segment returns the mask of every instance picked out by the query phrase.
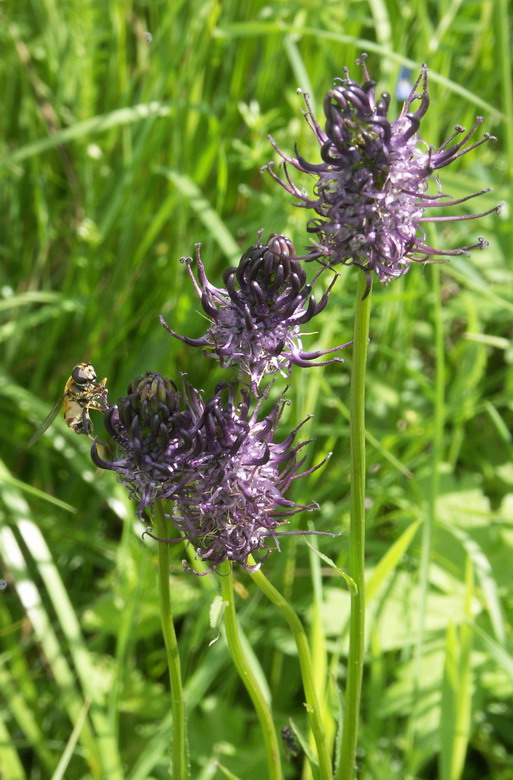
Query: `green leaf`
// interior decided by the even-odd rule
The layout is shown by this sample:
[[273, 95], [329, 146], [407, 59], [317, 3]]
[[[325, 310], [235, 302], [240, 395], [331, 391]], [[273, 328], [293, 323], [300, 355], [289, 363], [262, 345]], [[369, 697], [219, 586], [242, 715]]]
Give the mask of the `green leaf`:
[[377, 593], [387, 579], [395, 569], [406, 552], [412, 541], [420, 525], [420, 520], [416, 520], [410, 525], [406, 529], [385, 554], [381, 559], [368, 579], [366, 585], [366, 601], [368, 605], [375, 597]]

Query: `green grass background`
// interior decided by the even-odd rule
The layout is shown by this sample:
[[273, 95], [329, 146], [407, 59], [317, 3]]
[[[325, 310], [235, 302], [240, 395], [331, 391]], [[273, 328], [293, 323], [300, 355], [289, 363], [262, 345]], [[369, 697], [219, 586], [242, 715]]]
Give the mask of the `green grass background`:
[[[207, 327], [179, 257], [192, 254], [197, 241], [214, 285], [263, 230], [288, 234], [300, 248], [305, 241], [305, 214], [258, 169], [274, 156], [266, 137], [270, 133], [288, 153], [297, 141], [306, 158], [319, 155], [301, 112], [300, 86], [321, 109], [324, 92], [346, 64], [359, 79], [355, 58], [366, 50], [369, 70], [399, 111], [394, 89], [401, 67], [429, 64], [431, 107], [421, 129], [426, 142], [438, 146], [457, 123], [469, 127], [478, 113], [497, 139], [442, 172], [443, 189], [456, 198], [490, 185], [495, 191], [460, 207], [467, 214], [507, 201], [501, 215], [442, 227], [428, 235], [433, 244], [451, 249], [487, 235], [489, 248], [441, 266], [414, 266], [405, 278], [374, 290], [368, 380], [368, 640], [359, 759], [361, 778], [504, 780], [513, 777], [513, 599], [512, 330], [513, 314], [512, 229], [510, 215], [513, 136], [508, 3], [466, 0], [250, 1], [1, 0], [0, 208], [0, 549], [6, 589], [0, 592], [0, 762], [5, 778], [168, 778], [169, 714], [166, 663], [160, 630], [155, 574], [156, 552], [113, 474], [93, 469], [87, 440], [68, 431], [60, 419], [28, 452], [25, 444], [60, 394], [73, 364], [91, 359], [115, 400], [132, 378], [150, 368], [177, 379], [181, 370], [209, 393], [222, 376], [215, 363], [167, 336], [157, 320], [162, 313], [177, 332], [199, 337]], [[192, 778], [265, 777], [265, 760], [255, 717], [209, 609], [220, 588], [218, 578], [183, 573], [184, 546], [174, 546], [171, 574], [187, 698]], [[311, 463], [334, 451], [328, 465], [295, 488], [295, 500], [320, 502], [321, 512], [294, 520], [293, 526], [344, 531], [340, 539], [318, 538], [319, 548], [343, 569], [347, 563], [348, 486], [348, 380], [352, 355], [347, 348], [345, 365], [294, 371], [283, 434], [310, 412], [315, 415], [302, 434], [315, 437]], [[318, 684], [326, 686], [326, 724], [333, 734], [344, 684], [348, 599], [343, 580], [298, 538], [287, 539], [265, 564], [265, 573], [293, 602], [311, 634]], [[240, 622], [268, 683], [277, 726], [306, 724], [295, 649], [284, 624], [242, 570], [238, 573]], [[351, 338], [356, 273], [346, 269], [306, 346], [326, 348]], [[301, 777], [300, 769], [290, 764], [286, 777]]]

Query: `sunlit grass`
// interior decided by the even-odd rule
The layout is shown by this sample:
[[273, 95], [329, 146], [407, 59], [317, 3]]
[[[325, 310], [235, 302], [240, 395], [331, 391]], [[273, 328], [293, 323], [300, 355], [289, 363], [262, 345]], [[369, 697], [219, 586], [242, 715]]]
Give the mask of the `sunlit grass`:
[[[255, 239], [258, 231], [286, 233], [302, 247], [305, 215], [258, 169], [274, 156], [266, 136], [291, 153], [297, 140], [309, 160], [317, 154], [295, 89], [306, 88], [318, 109], [329, 83], [365, 49], [379, 88], [393, 93], [402, 66], [429, 65], [431, 105], [422, 135], [436, 146], [460, 123], [469, 127], [478, 113], [498, 140], [461, 160], [441, 181], [454, 198], [490, 186], [480, 210], [509, 197], [513, 169], [512, 108], [505, 2], [458, 3], [382, 2], [154, 2], [17, 3], [3, 3], [0, 30], [2, 49], [0, 313], [1, 525], [2, 570], [9, 587], [0, 593], [2, 724], [0, 763], [13, 778], [50, 778], [64, 756], [64, 777], [168, 777], [169, 722], [165, 650], [161, 639], [154, 570], [157, 552], [111, 474], [97, 474], [88, 457], [89, 443], [58, 422], [27, 452], [26, 442], [60, 395], [73, 364], [91, 359], [115, 399], [135, 376], [151, 368], [176, 379], [186, 369], [193, 384], [211, 391], [222, 376], [214, 364], [168, 336], [157, 321], [161, 313], [176, 331], [195, 337], [206, 328], [181, 258], [200, 241], [210, 280], [221, 285], [223, 270]], [[513, 774], [511, 637], [513, 472], [511, 219], [507, 206], [501, 216], [441, 229], [429, 238], [435, 245], [456, 247], [485, 234], [489, 248], [436, 268], [415, 265], [406, 277], [373, 293], [367, 400], [368, 517], [367, 570], [369, 613], [360, 760], [373, 780], [420, 778], [507, 780]], [[220, 628], [210, 622], [209, 609], [221, 583], [182, 572], [183, 546], [170, 548], [173, 599], [182, 657], [193, 778], [222, 777], [216, 759], [242, 779], [263, 776], [265, 760], [249, 701], [236, 675]], [[283, 429], [314, 413], [303, 435], [316, 437], [312, 462], [333, 451], [329, 464], [298, 488], [295, 500], [320, 502], [314, 526], [327, 531], [348, 518], [348, 381], [352, 351], [345, 350], [346, 366], [294, 372]], [[339, 693], [344, 691], [348, 594], [342, 578], [327, 565], [313, 564], [306, 544], [290, 538], [266, 561], [265, 574], [295, 605], [314, 639], [314, 653], [332, 722], [339, 718]], [[268, 679], [278, 729], [292, 721], [307, 731], [295, 647], [282, 621], [243, 571], [237, 571], [237, 608], [241, 626]], [[356, 278], [344, 269], [326, 312], [318, 317], [307, 348], [324, 348], [351, 339]], [[319, 539], [319, 548], [342, 569], [347, 567], [347, 535], [338, 540]]]

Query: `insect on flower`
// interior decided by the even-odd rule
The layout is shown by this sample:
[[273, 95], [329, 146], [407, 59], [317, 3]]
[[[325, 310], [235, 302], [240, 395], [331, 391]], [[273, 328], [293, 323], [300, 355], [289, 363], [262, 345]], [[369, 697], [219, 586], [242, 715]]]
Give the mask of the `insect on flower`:
[[89, 414], [90, 409], [105, 412], [107, 404], [106, 398], [107, 392], [106, 387], [107, 377], [100, 382], [97, 381], [95, 369], [91, 364], [82, 362], [76, 365], [73, 369], [65, 385], [63, 394], [56, 403], [49, 414], [38, 427], [28, 443], [28, 447], [32, 446], [51, 425], [62, 407], [65, 421], [68, 427], [76, 433], [90, 436], [92, 432], [92, 424]]

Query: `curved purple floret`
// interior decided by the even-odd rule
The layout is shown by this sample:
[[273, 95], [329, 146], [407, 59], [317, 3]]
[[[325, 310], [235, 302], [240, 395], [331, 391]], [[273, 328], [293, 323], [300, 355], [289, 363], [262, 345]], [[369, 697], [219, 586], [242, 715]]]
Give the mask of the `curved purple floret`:
[[[344, 78], [338, 79], [324, 98], [325, 130], [316, 120], [305, 94], [306, 118], [320, 145], [321, 163], [310, 163], [297, 153], [294, 158], [281, 151], [271, 137], [271, 144], [285, 162], [284, 171], [285, 179], [280, 178], [270, 164], [264, 167], [284, 189], [297, 199], [297, 206], [313, 209], [318, 217], [309, 221], [308, 230], [313, 236], [313, 246], [308, 248], [307, 260], [318, 260], [324, 265], [353, 264], [375, 272], [383, 283], [403, 275], [412, 261], [423, 262], [436, 255], [446, 257], [484, 246], [481, 240], [455, 250], [443, 250], [428, 245], [423, 227], [425, 221], [455, 221], [480, 217], [498, 211], [502, 204], [479, 214], [442, 217], [426, 216], [425, 210], [438, 206], [452, 206], [483, 193], [487, 190], [451, 202], [442, 191], [435, 172], [484, 143], [496, 139], [488, 134], [467, 146], [483, 119], [479, 116], [469, 131], [458, 125], [453, 135], [437, 149], [423, 145], [418, 130], [429, 106], [427, 68], [425, 64], [398, 117], [392, 121], [387, 118], [391, 96], [385, 92], [376, 102], [373, 81], [369, 78], [363, 54], [359, 61], [366, 81], [361, 85], [351, 80], [347, 71]], [[293, 182], [288, 167], [313, 175], [316, 179], [311, 198]], [[434, 181], [438, 192], [434, 196], [427, 193], [429, 181]]]
[[244, 391], [240, 402], [236, 404], [233, 385], [220, 385], [208, 401], [182, 377], [181, 393], [171, 381], [155, 372], [148, 372], [130, 384], [127, 394], [105, 412], [105, 427], [118, 446], [118, 456], [107, 462], [99, 453], [95, 442], [92, 447], [92, 459], [98, 467], [115, 471], [137, 505], [138, 516], [152, 510], [156, 501], [166, 501], [171, 510], [167, 517], [182, 535], [161, 541], [188, 540], [199, 556], [214, 568], [225, 559], [246, 565], [248, 555], [278, 547], [279, 529], [288, 518], [303, 510], [312, 511], [318, 508], [318, 504], [300, 505], [284, 496], [292, 481], [319, 468], [325, 461], [306, 471], [301, 471], [306, 457], [298, 455], [309, 442], [294, 443], [301, 422], [283, 442], [275, 442], [276, 431], [285, 403], [283, 396], [264, 417], [259, 416], [263, 398], [251, 410], [249, 393]]
[[305, 352], [302, 345], [300, 328], [325, 308], [336, 276], [317, 303], [312, 293], [312, 286], [318, 279], [319, 273], [311, 284], [307, 283], [306, 272], [295, 255], [295, 248], [287, 237], [273, 233], [264, 244], [258, 243], [252, 246], [243, 254], [237, 267], [228, 268], [223, 274], [224, 288], [216, 288], [208, 281], [197, 244], [196, 257], [199, 284], [191, 272], [192, 259], [187, 259], [187, 266], [203, 308], [210, 319], [210, 326], [201, 338], [193, 339], [178, 334], [161, 318], [161, 322], [170, 335], [191, 346], [203, 348], [207, 354], [217, 359], [223, 367], [236, 367], [241, 378], [247, 380], [252, 391], [256, 394], [262, 378], [278, 372], [288, 377], [292, 366], [324, 365], [342, 360], [338, 358], [312, 364], [316, 358], [341, 349], [345, 344], [325, 351]]

